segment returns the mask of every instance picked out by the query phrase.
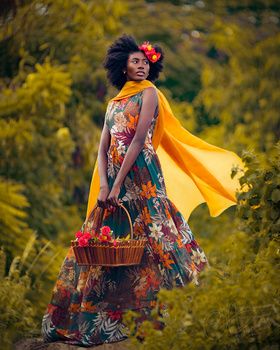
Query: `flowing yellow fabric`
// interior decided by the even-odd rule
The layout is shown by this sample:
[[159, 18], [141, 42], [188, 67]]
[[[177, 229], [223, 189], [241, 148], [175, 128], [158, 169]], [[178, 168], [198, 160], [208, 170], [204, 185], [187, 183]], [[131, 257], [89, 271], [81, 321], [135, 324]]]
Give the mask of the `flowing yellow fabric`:
[[[240, 189], [238, 179], [238, 177], [231, 178], [230, 175], [232, 166], [237, 165], [243, 169], [245, 167], [240, 157], [233, 152], [218, 147], [208, 143], [193, 135], [190, 132], [183, 128], [178, 119], [174, 116], [167, 100], [161, 91], [151, 82], [147, 80], [141, 81], [127, 81], [120, 92], [112, 99], [109, 102], [126, 98], [132, 96], [149, 87], [153, 87], [157, 89], [159, 108], [159, 114], [156, 123], [152, 142], [160, 161], [165, 182], [168, 197], [187, 220], [195, 207], [204, 202], [207, 203], [211, 216], [215, 217], [229, 207], [236, 204], [236, 197], [235, 192]], [[98, 165], [96, 161], [93, 173], [88, 200], [87, 213], [88, 217], [97, 200], [99, 192], [99, 183]]]

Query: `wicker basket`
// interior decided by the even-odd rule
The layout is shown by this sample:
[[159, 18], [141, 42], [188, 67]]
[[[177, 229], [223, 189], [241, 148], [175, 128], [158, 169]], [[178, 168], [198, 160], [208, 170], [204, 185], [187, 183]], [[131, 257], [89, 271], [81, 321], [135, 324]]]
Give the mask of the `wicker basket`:
[[[77, 241], [71, 239], [71, 245], [73, 248], [76, 259], [78, 265], [93, 265], [112, 266], [135, 265], [140, 264], [147, 240], [146, 238], [137, 239], [133, 239], [133, 229], [130, 215], [126, 208], [121, 204], [118, 205], [126, 212], [130, 227], [130, 239], [123, 241], [117, 241], [115, 247], [112, 242], [90, 242], [89, 246], [79, 247]], [[102, 207], [102, 213], [97, 220], [97, 230], [99, 231], [103, 218], [104, 210]], [[95, 211], [98, 206], [97, 203], [82, 227], [86, 227], [88, 220], [93, 217]]]

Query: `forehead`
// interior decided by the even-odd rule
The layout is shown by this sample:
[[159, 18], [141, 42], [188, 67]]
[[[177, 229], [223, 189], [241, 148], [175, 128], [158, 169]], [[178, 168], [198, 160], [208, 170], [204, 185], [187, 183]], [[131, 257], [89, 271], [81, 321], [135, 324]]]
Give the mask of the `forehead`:
[[129, 56], [129, 59], [137, 58], [140, 59], [147, 59], [146, 55], [142, 52], [134, 52], [133, 54], [132, 52]]

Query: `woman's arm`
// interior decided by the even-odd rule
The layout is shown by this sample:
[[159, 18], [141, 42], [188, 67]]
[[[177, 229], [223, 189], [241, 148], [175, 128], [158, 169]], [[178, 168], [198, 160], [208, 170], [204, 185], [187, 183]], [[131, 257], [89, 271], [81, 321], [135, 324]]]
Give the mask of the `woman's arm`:
[[109, 193], [109, 188], [107, 176], [107, 165], [108, 161], [107, 157], [107, 153], [110, 143], [111, 136], [108, 127], [105, 120], [104, 120], [104, 124], [103, 129], [101, 135], [99, 147], [98, 151], [98, 155], [97, 159], [98, 163], [98, 170], [100, 181], [100, 191], [98, 197], [98, 201], [105, 206], [105, 202]]
[[131, 168], [140, 152], [143, 148], [148, 130], [153, 118], [154, 114], [158, 101], [156, 89], [152, 87], [144, 89], [143, 95], [143, 99], [142, 106], [135, 134], [129, 146], [126, 154], [111, 191], [108, 197], [108, 201], [115, 205], [119, 204], [118, 203], [118, 197], [120, 190], [122, 184], [128, 172]]

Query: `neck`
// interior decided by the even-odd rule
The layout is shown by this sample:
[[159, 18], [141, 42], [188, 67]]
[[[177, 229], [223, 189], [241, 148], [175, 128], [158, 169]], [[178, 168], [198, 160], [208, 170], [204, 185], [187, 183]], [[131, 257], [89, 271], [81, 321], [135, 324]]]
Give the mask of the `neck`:
[[155, 86], [151, 81], [145, 79], [145, 80], [140, 81], [136, 81], [132, 80], [126, 82], [120, 91], [112, 100], [117, 100], [121, 99], [125, 97], [131, 96], [143, 90], [148, 87], [152, 86], [156, 87]]
[[138, 84], [139, 83], [140, 84], [144, 82], [148, 82], [147, 81], [146, 79], [142, 80], [127, 80], [125, 84], [129, 84], [127, 83], [134, 84], [132, 83]]

